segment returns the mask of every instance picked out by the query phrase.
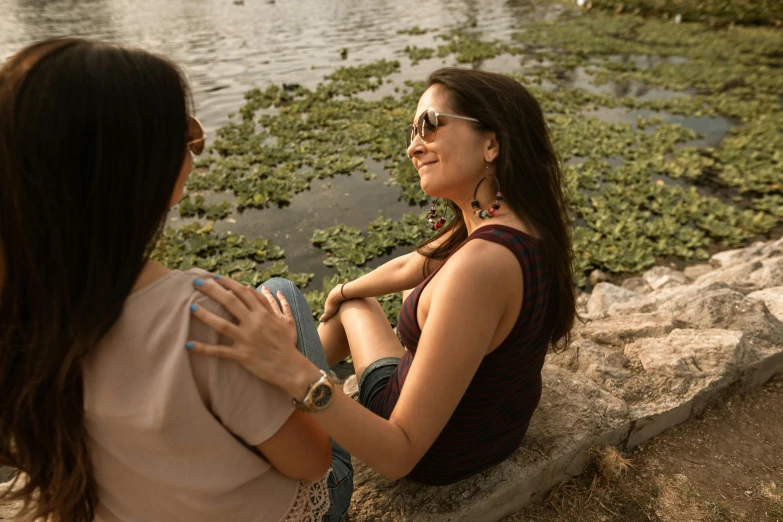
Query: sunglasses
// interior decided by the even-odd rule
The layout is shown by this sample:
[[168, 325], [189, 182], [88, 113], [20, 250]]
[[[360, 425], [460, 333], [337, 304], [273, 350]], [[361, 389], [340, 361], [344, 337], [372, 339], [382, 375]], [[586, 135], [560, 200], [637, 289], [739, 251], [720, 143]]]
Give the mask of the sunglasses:
[[434, 108], [429, 108], [420, 115], [416, 125], [412, 125], [408, 126], [406, 137], [406, 148], [410, 146], [412, 142], [418, 134], [424, 142], [429, 142], [433, 139], [439, 125], [439, 117], [453, 118], [476, 122], [480, 121], [474, 118], [450, 114], [436, 112]]
[[188, 121], [187, 146], [192, 153], [197, 156], [204, 152], [207, 136], [200, 121], [194, 117], [189, 116]]

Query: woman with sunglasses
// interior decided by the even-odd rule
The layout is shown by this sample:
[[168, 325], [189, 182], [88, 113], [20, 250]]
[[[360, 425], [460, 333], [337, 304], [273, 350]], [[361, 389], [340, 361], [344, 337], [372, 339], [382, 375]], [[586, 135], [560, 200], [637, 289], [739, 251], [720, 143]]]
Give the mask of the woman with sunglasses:
[[189, 338], [213, 344], [225, 341], [190, 315], [192, 308], [230, 317], [219, 305], [194, 289], [193, 280], [210, 275], [203, 271], [173, 271], [149, 259], [170, 207], [179, 201], [192, 166], [192, 155], [203, 152], [206, 137], [200, 123], [189, 114], [189, 95], [184, 77], [174, 64], [146, 52], [77, 39], [55, 39], [32, 45], [9, 59], [0, 72], [0, 463], [22, 472], [4, 500], [26, 500], [33, 518], [73, 522], [142, 520], [168, 522], [340, 520], [349, 503], [352, 487], [350, 456], [337, 446], [333, 458], [328, 435], [315, 419], [295, 409], [287, 392], [257, 379], [235, 362], [193, 354], [181, 348]]
[[[265, 301], [255, 300], [255, 292], [224, 278], [204, 282], [200, 290], [222, 303], [237, 320], [233, 323], [201, 309], [195, 314], [235, 343], [231, 346], [189, 342], [189, 349], [238, 361], [258, 377], [282, 388], [341, 445], [374, 469], [392, 479], [405, 477], [431, 485], [449, 484], [475, 474], [505, 460], [521, 442], [542, 393], [541, 370], [548, 345], [567, 343], [575, 314], [567, 208], [561, 186], [562, 173], [540, 105], [520, 83], [507, 77], [482, 71], [447, 68], [433, 73], [419, 102], [413, 124], [407, 132], [407, 152], [419, 174], [422, 190], [432, 197], [446, 200], [455, 217], [437, 219], [435, 204], [428, 218], [437, 234], [414, 251], [330, 291], [318, 333], [307, 318], [307, 303], [289, 282], [272, 281], [262, 290]], [[329, 378], [296, 350], [295, 341], [303, 338], [310, 343], [320, 341], [331, 365], [351, 354], [359, 383], [359, 404], [332, 388]], [[375, 296], [408, 290], [400, 315], [398, 340]]]

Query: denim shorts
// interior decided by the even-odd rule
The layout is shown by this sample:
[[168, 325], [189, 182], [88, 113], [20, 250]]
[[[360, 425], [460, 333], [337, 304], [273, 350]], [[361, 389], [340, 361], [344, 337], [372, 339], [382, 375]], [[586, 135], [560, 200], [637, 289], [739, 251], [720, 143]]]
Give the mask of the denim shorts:
[[359, 385], [359, 402], [364, 406], [369, 409], [379, 395], [385, 390], [390, 378], [395, 372], [398, 365], [401, 359], [397, 357], [387, 357], [375, 361], [368, 366], [362, 375]]

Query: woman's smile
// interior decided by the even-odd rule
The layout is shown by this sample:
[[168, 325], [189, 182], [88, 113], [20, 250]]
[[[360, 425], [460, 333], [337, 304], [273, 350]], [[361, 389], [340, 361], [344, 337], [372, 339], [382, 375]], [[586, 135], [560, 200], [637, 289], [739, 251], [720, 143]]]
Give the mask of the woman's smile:
[[433, 161], [423, 162], [419, 165], [418, 170], [420, 172], [425, 168], [437, 163], [437, 160], [431, 160]]

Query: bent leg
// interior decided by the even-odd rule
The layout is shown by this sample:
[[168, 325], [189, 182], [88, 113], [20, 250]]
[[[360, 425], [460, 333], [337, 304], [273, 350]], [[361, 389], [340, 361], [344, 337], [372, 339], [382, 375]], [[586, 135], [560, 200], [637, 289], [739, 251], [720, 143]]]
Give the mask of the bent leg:
[[318, 331], [329, 359], [334, 358], [338, 361], [348, 355], [348, 350], [352, 358], [357, 378], [360, 382], [362, 375], [370, 364], [380, 359], [391, 357], [401, 358], [404, 354], [404, 349], [387, 319], [378, 301], [374, 298], [351, 299], [342, 304], [337, 314], [319, 326]]
[[290, 306], [297, 329], [297, 349], [320, 369], [329, 372], [329, 367], [311, 311], [304, 296], [292, 281], [282, 278], [271, 278], [258, 287], [259, 292], [262, 286], [266, 286], [277, 300], [277, 291], [281, 291]]

